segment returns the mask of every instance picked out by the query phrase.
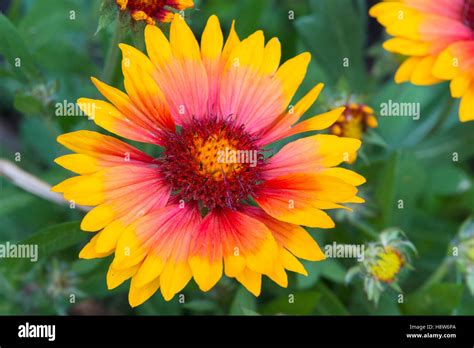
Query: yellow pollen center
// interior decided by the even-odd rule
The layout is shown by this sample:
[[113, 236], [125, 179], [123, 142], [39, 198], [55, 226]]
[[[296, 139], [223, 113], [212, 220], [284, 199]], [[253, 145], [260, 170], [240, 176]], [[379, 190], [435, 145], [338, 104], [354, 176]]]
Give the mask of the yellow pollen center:
[[385, 282], [392, 282], [396, 276], [399, 272], [404, 263], [404, 260], [400, 253], [395, 249], [390, 247], [387, 247], [377, 255], [377, 260], [369, 267], [372, 275], [379, 280]]
[[219, 137], [219, 135], [212, 135], [204, 139], [195, 134], [193, 143], [195, 148], [191, 150], [193, 158], [198, 165], [198, 170], [201, 175], [209, 175], [217, 181], [223, 180], [226, 177], [231, 177], [235, 173], [239, 172], [243, 165], [237, 162], [236, 158], [233, 154], [237, 153], [236, 143], [230, 141], [224, 137]]

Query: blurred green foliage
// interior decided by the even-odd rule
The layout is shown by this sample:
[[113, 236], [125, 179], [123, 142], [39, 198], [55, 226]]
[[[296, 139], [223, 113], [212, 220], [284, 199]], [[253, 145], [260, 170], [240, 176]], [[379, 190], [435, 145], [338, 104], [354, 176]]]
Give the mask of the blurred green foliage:
[[[337, 227], [333, 230], [310, 230], [321, 245], [332, 242], [358, 244], [373, 240], [374, 234], [388, 227], [400, 227], [416, 246], [420, 257], [413, 259], [415, 270], [406, 274], [400, 284], [405, 293], [403, 303], [399, 303], [398, 293], [388, 291], [382, 294], [378, 307], [368, 301], [361, 282], [343, 283], [346, 272], [356, 261], [352, 259], [331, 259], [316, 263], [305, 262], [309, 277], [291, 274], [288, 289], [283, 289], [266, 279], [263, 284], [262, 295], [257, 299], [233, 281], [224, 278], [210, 293], [201, 293], [193, 282], [183, 291], [186, 301], [182, 304], [177, 296], [167, 304], [158, 293], [142, 306], [132, 310], [127, 303], [128, 283], [110, 292], [106, 288], [105, 279], [109, 260], [78, 260], [78, 252], [90, 237], [77, 227], [83, 213], [47, 202], [21, 190], [1, 177], [0, 216], [0, 241], [39, 243], [41, 259], [35, 264], [24, 261], [0, 260], [0, 314], [168, 314], [220, 314], [243, 315], [273, 314], [334, 315], [363, 314], [474, 314], [474, 298], [464, 284], [463, 275], [452, 267], [427, 288], [421, 286], [445, 261], [451, 250], [449, 246], [463, 221], [473, 212], [474, 202], [473, 174], [474, 170], [474, 122], [460, 125], [457, 115], [457, 102], [450, 98], [447, 84], [425, 87], [393, 83], [393, 73], [400, 59], [380, 49], [382, 31], [369, 31], [366, 2], [362, 0], [245, 0], [239, 1], [201, 0], [186, 14], [198, 39], [209, 15], [217, 13], [226, 34], [234, 18], [237, 31], [242, 38], [258, 29], [263, 29], [267, 39], [276, 36], [281, 40], [284, 60], [306, 50], [312, 53], [313, 59], [307, 76], [296, 97], [301, 96], [318, 82], [327, 84], [323, 94], [307, 115], [318, 113], [345, 102], [351, 97], [378, 110], [382, 102], [416, 102], [421, 104], [421, 118], [379, 117], [379, 127], [367, 134], [361, 155], [354, 167], [368, 179], [361, 191], [367, 202], [350, 214], [336, 215]], [[81, 129], [98, 129], [86, 117], [55, 117], [55, 102], [73, 102], [80, 97], [99, 97], [89, 80], [90, 76], [106, 77], [119, 88], [123, 88], [119, 64], [112, 67], [110, 77], [105, 71], [113, 57], [109, 52], [117, 25], [115, 17], [101, 18], [101, 1], [59, 0], [10, 0], [2, 3], [0, 18], [0, 107], [1, 157], [13, 161], [20, 154], [19, 166], [53, 185], [71, 174], [53, 164], [53, 159], [67, 152], [54, 141], [60, 133]], [[142, 25], [135, 25], [121, 40], [142, 48]], [[288, 139], [274, 145], [271, 150], [276, 152]], [[149, 146], [134, 144], [149, 152], [157, 151]], [[344, 58], [349, 58], [349, 67], [342, 66]], [[399, 209], [399, 200], [403, 200], [403, 209]], [[75, 294], [74, 304], [68, 297]], [[18, 56], [22, 66], [16, 66]]]

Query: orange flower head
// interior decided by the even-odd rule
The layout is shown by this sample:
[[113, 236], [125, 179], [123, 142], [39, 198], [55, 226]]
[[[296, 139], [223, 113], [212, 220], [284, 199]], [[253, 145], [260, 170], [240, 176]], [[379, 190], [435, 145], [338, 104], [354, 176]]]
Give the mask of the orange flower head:
[[381, 2], [370, 8], [370, 15], [376, 18], [392, 37], [382, 45], [388, 51], [408, 56], [396, 72], [395, 81], [399, 83], [409, 81], [416, 85], [430, 85], [444, 81], [449, 81], [452, 98], [461, 98], [459, 116], [461, 122], [474, 120], [474, 0], [398, 0]]
[[156, 19], [160, 22], [170, 22], [172, 19], [174, 14], [172, 10], [183, 10], [194, 6], [193, 0], [115, 0], [121, 11], [129, 10], [132, 18], [137, 21], [145, 20], [148, 25], [154, 25]]
[[291, 142], [272, 155], [273, 143], [291, 136], [326, 129], [335, 123], [345, 109], [340, 108], [299, 121], [314, 102], [324, 86], [318, 83], [299, 102], [289, 104], [304, 78], [310, 59], [309, 53], [303, 53], [280, 64], [281, 48], [278, 39], [272, 38], [267, 43], [261, 30], [241, 40], [232, 25], [228, 39], [224, 41], [218, 17], [209, 17], [199, 45], [193, 33], [181, 16], [175, 16], [171, 23], [169, 40], [157, 26], [148, 25], [145, 30], [146, 55], [133, 47], [121, 43], [125, 93], [94, 78], [93, 83], [108, 101], [80, 98], [78, 104], [99, 126], [118, 136], [161, 147], [160, 155], [155, 158], [114, 137], [90, 131], [78, 131], [58, 136], [58, 142], [75, 152], [56, 159], [58, 164], [78, 174], [55, 186], [53, 190], [80, 204], [94, 207], [82, 220], [81, 229], [96, 233], [80, 253], [81, 258], [99, 258], [114, 254], [107, 277], [107, 285], [111, 290], [131, 278], [129, 300], [132, 306], [140, 305], [159, 289], [165, 300], [171, 300], [193, 278], [203, 292], [212, 289], [223, 275], [235, 279], [257, 297], [260, 293], [263, 274], [285, 288], [288, 284], [287, 271], [308, 274], [298, 258], [315, 261], [324, 259], [324, 254], [314, 240], [303, 227], [333, 228], [335, 223], [324, 210], [342, 208], [345, 203], [362, 203], [357, 187], [366, 181], [353, 171], [338, 167], [348, 154], [354, 156], [361, 144], [361, 140], [324, 134], [311, 135]]

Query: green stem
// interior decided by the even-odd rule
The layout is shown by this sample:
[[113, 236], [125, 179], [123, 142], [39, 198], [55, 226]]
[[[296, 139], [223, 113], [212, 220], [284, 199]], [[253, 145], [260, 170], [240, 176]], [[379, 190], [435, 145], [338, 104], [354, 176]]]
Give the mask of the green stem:
[[111, 84], [114, 76], [119, 59], [119, 50], [118, 45], [122, 38], [121, 26], [119, 17], [117, 17], [113, 36], [110, 43], [107, 53], [103, 75], [104, 82]]
[[447, 274], [450, 268], [451, 264], [451, 259], [450, 257], [446, 257], [443, 261], [427, 280], [424, 283], [419, 289], [420, 291], [425, 290], [429, 288], [434, 284], [440, 282]]

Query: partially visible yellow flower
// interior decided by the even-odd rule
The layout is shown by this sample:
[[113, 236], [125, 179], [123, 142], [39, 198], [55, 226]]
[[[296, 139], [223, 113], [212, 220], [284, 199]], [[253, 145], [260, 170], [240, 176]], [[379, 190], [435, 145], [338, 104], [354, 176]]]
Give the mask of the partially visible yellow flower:
[[390, 228], [381, 232], [378, 241], [370, 243], [364, 247], [364, 258], [362, 262], [356, 266], [352, 267], [346, 274], [346, 282], [350, 282], [357, 274], [363, 278], [364, 289], [370, 302], [373, 301], [377, 304], [380, 298], [381, 294], [390, 288], [400, 293], [402, 291], [398, 283], [399, 277], [404, 269], [414, 269], [410, 264], [410, 259], [411, 253], [416, 253], [416, 248], [406, 237], [402, 230], [394, 228]]
[[119, 6], [121, 11], [129, 10], [132, 18], [137, 21], [145, 20], [147, 24], [154, 25], [155, 23], [155, 19], [161, 22], [170, 22], [172, 19], [174, 14], [172, 9], [179, 11], [195, 6], [193, 0], [116, 0], [117, 5]]
[[[376, 117], [374, 115], [374, 110], [365, 104], [349, 103], [345, 107], [343, 114], [338, 119], [330, 128], [330, 132], [334, 135], [362, 140], [364, 133], [370, 128], [376, 128], [378, 125]], [[348, 162], [352, 163], [357, 159], [357, 154], [355, 153], [348, 156]]]
[[367, 105], [351, 103], [346, 106], [345, 111], [333, 125], [330, 129], [331, 133], [335, 135], [346, 137], [354, 138], [362, 140], [363, 135], [367, 130], [369, 128], [376, 128], [378, 125], [377, 120], [374, 115], [374, 110]]
[[376, 258], [373, 263], [368, 266], [369, 271], [374, 277], [380, 281], [387, 283], [393, 282], [403, 266], [405, 261], [404, 258], [398, 250], [392, 247], [387, 247], [385, 248], [381, 248], [379, 252], [377, 253]]
[[474, 119], [474, 0], [401, 0], [380, 2], [370, 9], [370, 15], [386, 28], [388, 34], [395, 36], [382, 45], [388, 51], [408, 56], [396, 73], [394, 80], [398, 83], [409, 81], [416, 85], [429, 85], [448, 80], [450, 84], [452, 98], [461, 98], [459, 114], [461, 123]]

